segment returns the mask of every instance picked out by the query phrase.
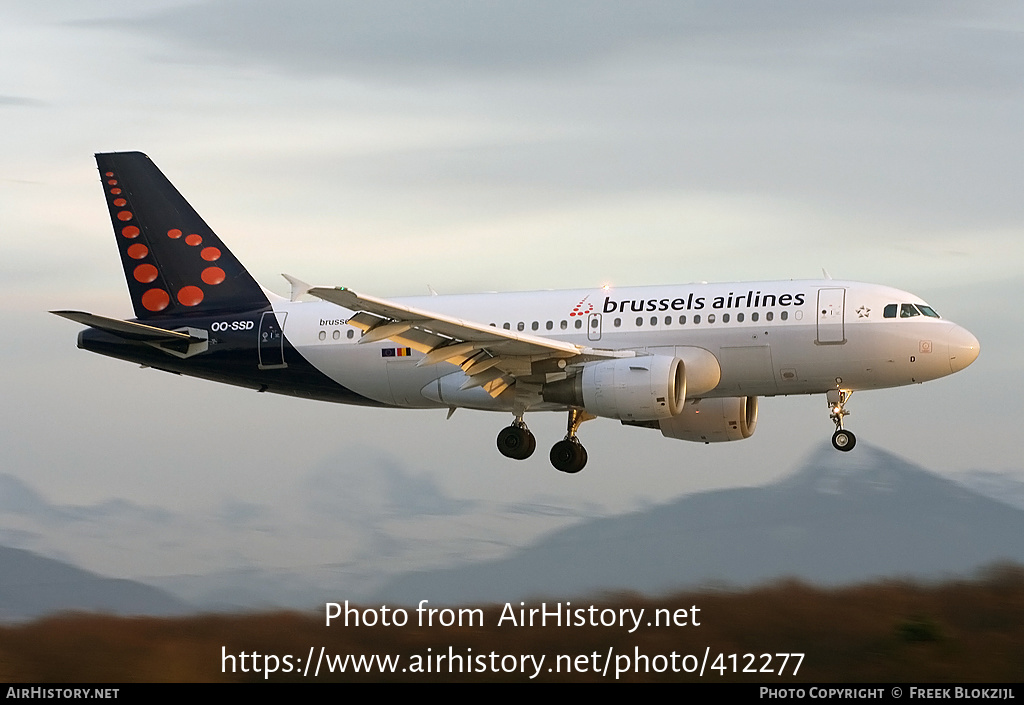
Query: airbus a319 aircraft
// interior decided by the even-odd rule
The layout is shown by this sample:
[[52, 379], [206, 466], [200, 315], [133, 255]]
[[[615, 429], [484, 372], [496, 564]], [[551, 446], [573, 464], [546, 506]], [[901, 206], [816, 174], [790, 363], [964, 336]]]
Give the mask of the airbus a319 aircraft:
[[567, 414], [567, 434], [550, 449], [550, 461], [557, 470], [575, 474], [587, 463], [587, 454], [577, 435], [581, 423], [599, 416], [659, 432], [669, 438], [709, 443], [746, 439], [755, 432], [759, 396], [824, 394], [835, 429], [831, 442], [840, 452], [853, 449], [856, 436], [843, 426], [852, 392], [919, 383], [952, 374], [970, 365], [979, 354], [979, 341], [964, 328], [945, 320], [917, 296], [891, 287], [830, 279], [657, 286], [384, 299], [339, 287], [314, 287], [287, 275], [292, 295], [285, 299], [261, 287], [146, 155], [128, 152], [95, 155], [136, 318], [122, 321], [79, 311], [52, 312], [87, 326], [79, 335], [77, 347], [159, 369], [269, 392], [358, 405], [430, 409], [468, 408], [509, 413], [514, 420], [497, 435], [497, 447], [505, 457], [522, 460], [532, 456], [537, 442], [524, 421], [526, 412], [557, 411]]

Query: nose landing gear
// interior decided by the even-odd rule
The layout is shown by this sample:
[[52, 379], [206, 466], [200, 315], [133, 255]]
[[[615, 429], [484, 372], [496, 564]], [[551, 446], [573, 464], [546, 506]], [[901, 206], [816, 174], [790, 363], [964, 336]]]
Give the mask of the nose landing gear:
[[828, 392], [826, 396], [830, 409], [830, 418], [835, 424], [836, 430], [832, 437], [832, 444], [835, 449], [843, 452], [847, 452], [853, 449], [856, 443], [856, 436], [843, 428], [843, 418], [850, 414], [845, 409], [845, 404], [853, 394], [852, 390], [838, 388]]

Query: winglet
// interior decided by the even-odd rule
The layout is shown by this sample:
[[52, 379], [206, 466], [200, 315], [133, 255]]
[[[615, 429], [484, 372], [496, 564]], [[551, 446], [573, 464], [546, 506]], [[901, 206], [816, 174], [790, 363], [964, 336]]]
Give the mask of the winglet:
[[282, 272], [282, 276], [288, 281], [291, 286], [290, 301], [295, 302], [302, 296], [308, 293], [313, 286], [297, 278]]

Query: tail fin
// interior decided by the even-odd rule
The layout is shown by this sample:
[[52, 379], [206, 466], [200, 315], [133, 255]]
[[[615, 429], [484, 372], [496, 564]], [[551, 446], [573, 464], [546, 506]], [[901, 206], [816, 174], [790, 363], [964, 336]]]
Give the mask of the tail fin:
[[136, 317], [144, 319], [204, 313], [247, 311], [268, 306], [269, 302], [261, 287], [148, 157], [138, 152], [95, 154]]

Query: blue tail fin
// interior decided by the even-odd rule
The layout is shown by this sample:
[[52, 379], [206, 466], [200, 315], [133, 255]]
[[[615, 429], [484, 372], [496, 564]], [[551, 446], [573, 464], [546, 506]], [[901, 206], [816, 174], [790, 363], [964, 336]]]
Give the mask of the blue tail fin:
[[268, 306], [269, 302], [261, 287], [148, 157], [138, 152], [95, 154], [136, 317], [145, 319], [252, 310]]

